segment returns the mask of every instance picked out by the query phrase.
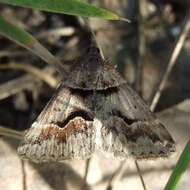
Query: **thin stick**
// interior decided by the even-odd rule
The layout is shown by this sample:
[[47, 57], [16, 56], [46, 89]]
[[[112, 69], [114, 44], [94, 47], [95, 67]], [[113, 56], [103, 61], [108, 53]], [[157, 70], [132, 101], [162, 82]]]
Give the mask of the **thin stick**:
[[136, 159], [135, 163], [139, 176], [144, 190], [146, 190], [147, 189], [143, 178], [141, 170], [137, 161]]
[[126, 161], [125, 159], [119, 166], [112, 176], [111, 179], [110, 179], [107, 187], [106, 190], [113, 190], [114, 188], [121, 178], [124, 172], [124, 170], [125, 166], [124, 168]]
[[[146, 0], [139, 0], [137, 1], [138, 5], [138, 41], [138, 54], [137, 67], [136, 84], [135, 84], [137, 92], [141, 95], [142, 93], [142, 79], [143, 81], [142, 73], [144, 60], [146, 52], [146, 43], [145, 32], [144, 28], [145, 28], [144, 24], [145, 18], [144, 20], [145, 15], [144, 14], [146, 6]], [[135, 165], [140, 178], [141, 183], [144, 190], [148, 189], [146, 188], [144, 180], [141, 172], [140, 167], [136, 159], [135, 161]]]
[[177, 40], [176, 41], [175, 45], [170, 57], [168, 65], [166, 71], [163, 76], [160, 83], [159, 84], [158, 88], [155, 94], [150, 107], [151, 110], [154, 111], [157, 105], [161, 95], [163, 91], [166, 84], [168, 78], [171, 72], [171, 71], [176, 63], [176, 61], [180, 53], [186, 38], [190, 29], [190, 10], [184, 21], [182, 30]]
[[[190, 12], [189, 12], [184, 21], [182, 32], [180, 34], [176, 42], [172, 52], [171, 57], [168, 64], [166, 71], [163, 76], [162, 80], [161, 81], [158, 89], [157, 92], [154, 97], [150, 107], [151, 110], [154, 111], [157, 104], [163, 91], [163, 89], [165, 86], [167, 80], [172, 69], [176, 62], [177, 57], [178, 57], [184, 43], [187, 35], [190, 28]], [[123, 176], [122, 175], [123, 170], [116, 170], [117, 171], [113, 174], [116, 176], [117, 175]], [[124, 162], [123, 164], [122, 162], [120, 167], [126, 163]], [[137, 166], [137, 171], [138, 169], [138, 163]], [[140, 181], [143, 182], [143, 180]], [[113, 183], [112, 187], [114, 185]], [[120, 173], [122, 174], [119, 174]]]
[[137, 67], [137, 71], [135, 83], [135, 88], [140, 95], [142, 91], [142, 74], [144, 58], [146, 53], [146, 43], [145, 32], [144, 27], [145, 29], [144, 22], [144, 12], [145, 12], [144, 10], [146, 6], [146, 0], [139, 0], [137, 1], [138, 5], [138, 27], [137, 25], [138, 31], [138, 45], [137, 43], [138, 49]]
[[89, 189], [87, 187], [88, 185], [87, 180], [88, 174], [90, 169], [89, 169], [91, 161], [92, 158], [88, 158], [85, 162], [86, 166], [85, 164], [85, 172], [84, 173], [83, 182], [80, 189], [82, 190]]
[[7, 137], [14, 138], [18, 140], [22, 140], [23, 138], [23, 134], [24, 136], [23, 132], [21, 132], [11, 129], [7, 128], [3, 126], [0, 126], [0, 135], [6, 136]]
[[42, 32], [38, 34], [37, 35], [38, 38], [43, 38], [51, 36], [61, 37], [62, 36], [69, 36], [73, 35], [76, 31], [75, 32], [75, 28], [71, 27], [62, 27], [60, 28], [52, 29], [45, 31]]
[[[39, 80], [31, 75], [32, 74], [25, 74], [25, 75], [2, 84], [1, 86], [0, 84], [0, 100], [4, 99], [15, 94], [21, 92], [19, 91], [28, 90], [33, 90], [37, 83], [38, 85], [39, 81]], [[52, 68], [50, 67], [46, 67], [46, 68], [42, 70], [48, 74], [52, 73]]]
[[86, 161], [86, 165], [84, 177], [84, 180], [86, 183], [87, 179], [89, 170], [91, 161], [92, 158], [88, 158]]
[[[1, 51], [0, 54], [0, 58], [3, 57], [12, 57], [23, 56], [23, 51], [12, 49], [8, 50], [10, 51], [4, 50], [6, 51]], [[26, 55], [26, 54], [29, 52], [24, 52], [25, 57]]]
[[[158, 168], [152, 167], [144, 169], [142, 172], [143, 176], [145, 174], [149, 174], [151, 172], [168, 172], [172, 170], [173, 168], [174, 170], [175, 164], [170, 164], [172, 165], [165, 166]], [[129, 177], [133, 177], [136, 176], [137, 172], [136, 174], [136, 171], [129, 171], [126, 173], [125, 174], [123, 170], [123, 174], [120, 179], [125, 177], [125, 176]], [[110, 178], [110, 175], [108, 176], [104, 176], [101, 180], [94, 184], [97, 186], [101, 184], [106, 182], [109, 176], [109, 178], [109, 179], [112, 178], [113, 174]], [[126, 169], [124, 166], [124, 170], [126, 171]], [[126, 162], [125, 165], [127, 164]], [[109, 181], [110, 183], [110, 180]]]
[[42, 70], [38, 69], [38, 68], [28, 64], [22, 63], [24, 64], [14, 63], [10, 63], [8, 64], [2, 64], [0, 65], [0, 69], [10, 69], [23, 70], [29, 73], [30, 73], [43, 81], [49, 85], [50, 87], [55, 88], [57, 86], [58, 82], [53, 76], [47, 73]]
[[26, 181], [26, 174], [25, 165], [25, 161], [21, 159], [20, 160], [21, 164], [22, 178], [22, 188], [23, 190], [27, 190]]
[[32, 76], [28, 74], [29, 75], [25, 75], [21, 77], [14, 79], [4, 83], [1, 85], [0, 86], [0, 100], [4, 99], [15, 94], [21, 92], [19, 91], [27, 90], [25, 89], [30, 90], [28, 89], [32, 90], [37, 83], [38, 81]]

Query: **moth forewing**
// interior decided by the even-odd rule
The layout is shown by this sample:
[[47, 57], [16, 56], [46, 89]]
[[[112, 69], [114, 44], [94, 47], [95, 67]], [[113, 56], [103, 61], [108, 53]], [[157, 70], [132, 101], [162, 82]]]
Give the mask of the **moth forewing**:
[[116, 157], [124, 158], [131, 157], [135, 158], [135, 159], [163, 157], [168, 157], [171, 153], [175, 151], [175, 146], [173, 140], [167, 131], [160, 122], [156, 121], [149, 122], [143, 121], [141, 122], [139, 121], [129, 125], [121, 118], [115, 116], [108, 119], [110, 120], [105, 121], [101, 131], [103, 142], [102, 150], [103, 150], [105, 154], [110, 153]]
[[149, 109], [142, 99], [132, 90], [123, 78], [119, 74], [112, 65], [103, 60], [97, 48], [92, 47], [87, 52], [85, 56], [75, 64], [71, 68], [69, 76], [64, 76], [61, 84], [47, 105], [36, 120], [25, 136], [24, 141], [18, 149], [18, 153], [24, 158], [39, 162], [46, 161], [60, 161], [68, 159], [85, 159], [91, 156], [91, 154], [97, 150], [103, 152], [106, 156], [108, 153], [114, 157], [126, 158], [128, 157], [139, 158], [166, 157], [175, 151], [175, 144], [172, 138], [166, 129]]

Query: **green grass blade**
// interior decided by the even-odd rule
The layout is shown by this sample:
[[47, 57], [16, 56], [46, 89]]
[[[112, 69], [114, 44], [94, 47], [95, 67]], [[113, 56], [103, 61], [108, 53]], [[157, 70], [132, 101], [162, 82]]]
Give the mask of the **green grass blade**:
[[189, 165], [190, 161], [190, 140], [189, 140], [184, 149], [176, 165], [176, 166], [173, 171], [164, 190], [175, 190], [177, 185], [180, 180], [182, 176], [182, 175], [185, 171]]
[[0, 33], [13, 41], [14, 41], [19, 44], [25, 48], [29, 50], [41, 58], [49, 64], [55, 64], [60, 67], [61, 63], [43, 46], [31, 35], [27, 32], [20, 28], [14, 25], [9, 22], [4, 18], [1, 15], [0, 17]]
[[16, 42], [19, 43], [24, 46], [27, 46], [27, 48], [32, 47], [36, 42], [35, 38], [34, 38], [29, 34], [23, 30], [15, 26], [7, 21], [4, 17], [0, 16], [0, 30], [1, 34], [2, 34], [11, 39], [12, 40], [18, 41]]
[[126, 19], [122, 18], [116, 14], [112, 12], [105, 9], [94, 6], [89, 4], [84, 1], [78, 0], [0, 0], [1, 3], [4, 3], [8, 4], [13, 5], [30, 8], [46, 11], [51, 12], [59, 13], [63, 13], [67, 14], [72, 15], [87, 17], [97, 17], [110, 20], [122, 20], [129, 21]]

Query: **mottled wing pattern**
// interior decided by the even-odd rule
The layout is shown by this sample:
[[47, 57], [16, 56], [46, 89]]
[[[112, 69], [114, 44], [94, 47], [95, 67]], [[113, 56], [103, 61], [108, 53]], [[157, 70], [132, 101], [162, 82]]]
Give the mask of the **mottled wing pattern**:
[[106, 154], [110, 154], [115, 157], [125, 158], [131, 156], [135, 158], [167, 157], [171, 152], [175, 151], [174, 141], [163, 125], [159, 121], [156, 117], [149, 109], [140, 97], [131, 89], [117, 72], [114, 67], [108, 64], [102, 58], [97, 48], [92, 46], [88, 51], [86, 55], [75, 64], [71, 66], [71, 71], [68, 76], [63, 76], [63, 81], [61, 85], [57, 90], [55, 94], [26, 134], [23, 144], [18, 148], [18, 152], [23, 158], [27, 158], [37, 162], [48, 161], [61, 161], [67, 159], [84, 159], [89, 157], [96, 150], [102, 151]]
[[32, 160], [36, 162], [53, 161], [59, 161], [67, 159], [83, 159], [89, 157], [94, 152], [95, 146], [95, 130], [93, 126], [93, 120], [90, 112], [84, 104], [82, 97], [77, 95], [77, 93], [74, 93], [69, 89], [63, 86], [60, 86], [56, 93], [46, 106], [37, 119], [32, 125], [25, 135], [23, 143], [18, 147], [18, 152], [22, 158]]
[[127, 82], [119, 75], [119, 74], [115, 69], [113, 65], [109, 64], [108, 64], [103, 60], [102, 59], [98, 49], [94, 47], [95, 48], [90, 48], [86, 55], [76, 63], [72, 65], [71, 70], [72, 74], [63, 76], [63, 80], [65, 85], [69, 87], [74, 89], [89, 90], [102, 90], [107, 89], [111, 87], [117, 87]]
[[105, 114], [99, 115], [102, 121], [101, 135], [102, 139], [99, 149], [102, 150], [106, 154], [111, 155], [115, 157], [119, 157], [124, 158], [132, 156], [138, 159], [145, 158], [162, 157], [166, 157], [175, 151], [175, 147], [173, 139], [163, 125], [159, 121], [156, 117], [149, 109], [138, 95], [127, 85], [124, 85], [116, 89], [109, 93], [105, 94], [105, 104], [98, 108], [103, 110], [100, 112]]

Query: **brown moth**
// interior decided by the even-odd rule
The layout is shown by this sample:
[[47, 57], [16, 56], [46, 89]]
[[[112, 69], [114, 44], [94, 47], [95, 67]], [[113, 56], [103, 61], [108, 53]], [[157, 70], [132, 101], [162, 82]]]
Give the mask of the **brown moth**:
[[25, 159], [30, 159], [37, 162], [54, 161], [62, 161], [68, 159], [85, 159], [91, 156], [96, 151], [102, 152], [106, 155], [114, 157], [124, 158], [131, 157], [138, 159], [145, 158], [168, 157], [175, 149], [174, 141], [166, 129], [149, 109], [143, 101], [129, 86], [126, 82], [119, 74], [114, 67], [102, 59], [98, 49], [92, 46], [89, 49], [86, 55], [72, 67], [69, 76], [64, 76], [62, 82], [52, 98], [28, 131], [27, 132], [22, 143], [18, 148], [18, 152], [21, 157]]

